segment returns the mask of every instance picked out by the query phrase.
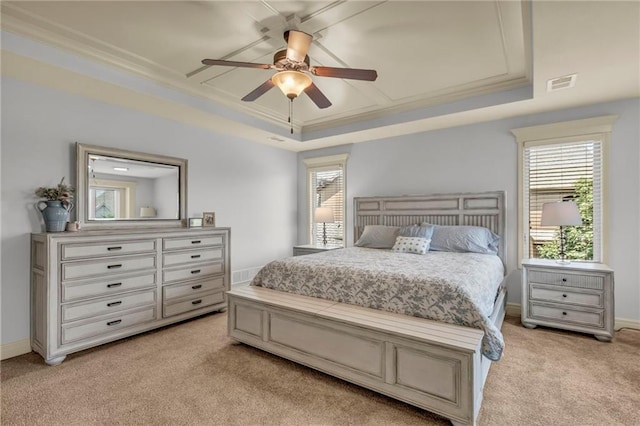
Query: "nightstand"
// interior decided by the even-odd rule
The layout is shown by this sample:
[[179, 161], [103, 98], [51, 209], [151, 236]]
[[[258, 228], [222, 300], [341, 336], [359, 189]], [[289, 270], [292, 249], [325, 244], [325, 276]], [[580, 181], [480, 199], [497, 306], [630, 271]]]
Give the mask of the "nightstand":
[[305, 255], [343, 248], [342, 246], [327, 244], [328, 245], [318, 244], [308, 244], [306, 245], [298, 245], [293, 247], [293, 256], [298, 256]]
[[553, 260], [539, 259], [529, 259], [522, 262], [522, 324], [528, 328], [534, 328], [538, 325], [558, 328], [592, 334], [600, 341], [610, 341], [613, 337], [614, 315], [614, 272], [609, 266], [599, 263], [575, 262], [567, 264], [560, 264]]

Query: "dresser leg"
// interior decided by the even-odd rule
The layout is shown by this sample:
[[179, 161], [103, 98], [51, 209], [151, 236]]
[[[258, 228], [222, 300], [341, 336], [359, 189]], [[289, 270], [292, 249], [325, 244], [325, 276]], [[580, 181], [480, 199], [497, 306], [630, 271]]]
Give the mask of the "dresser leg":
[[47, 359], [45, 359], [45, 363], [50, 366], [55, 366], [60, 364], [65, 360], [66, 356], [67, 355], [63, 355], [63, 356], [56, 357]]
[[594, 335], [594, 337], [598, 340], [602, 342], [610, 342], [612, 341], [612, 337], [608, 336], [598, 335]]
[[536, 324], [526, 323], [527, 322], [522, 322], [522, 325], [526, 328], [530, 329], [534, 329], [538, 326]]

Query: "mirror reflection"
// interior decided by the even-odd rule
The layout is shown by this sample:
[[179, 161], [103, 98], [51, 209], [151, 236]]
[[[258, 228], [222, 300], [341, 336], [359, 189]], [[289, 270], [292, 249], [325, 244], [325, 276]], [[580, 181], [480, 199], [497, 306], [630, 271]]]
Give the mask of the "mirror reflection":
[[102, 221], [129, 219], [142, 220], [165, 219], [180, 219], [179, 172], [178, 166], [93, 154], [88, 154], [88, 208], [87, 215], [89, 220]]

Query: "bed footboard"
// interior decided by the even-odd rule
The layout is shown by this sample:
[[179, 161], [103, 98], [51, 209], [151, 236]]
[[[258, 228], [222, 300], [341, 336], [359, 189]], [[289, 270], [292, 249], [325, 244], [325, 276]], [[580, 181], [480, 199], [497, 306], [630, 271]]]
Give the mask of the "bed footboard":
[[476, 424], [482, 396], [482, 390], [488, 369], [488, 360], [482, 356], [480, 350], [483, 332], [479, 330], [314, 298], [290, 294], [262, 288], [247, 286], [229, 291], [228, 327], [229, 335], [239, 341], [447, 417], [457, 424]]

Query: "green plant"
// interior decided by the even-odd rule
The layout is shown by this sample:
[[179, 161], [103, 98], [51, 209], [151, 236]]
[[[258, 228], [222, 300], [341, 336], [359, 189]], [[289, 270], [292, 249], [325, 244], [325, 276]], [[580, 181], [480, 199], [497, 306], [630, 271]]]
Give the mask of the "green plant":
[[73, 187], [64, 183], [64, 176], [60, 182], [54, 187], [40, 187], [35, 190], [35, 195], [41, 198], [43, 198], [49, 201], [61, 201], [64, 203], [70, 202], [73, 197], [75, 190]]

